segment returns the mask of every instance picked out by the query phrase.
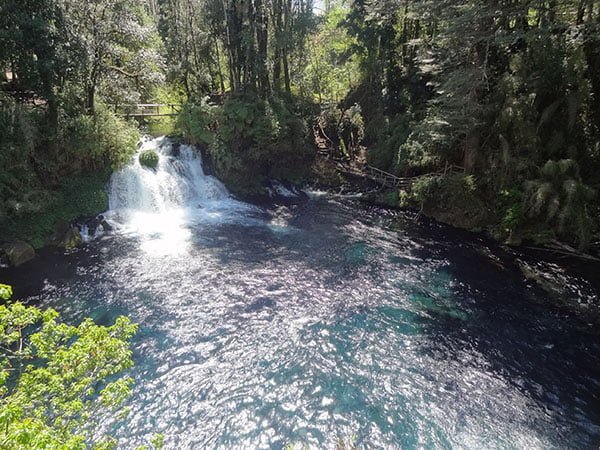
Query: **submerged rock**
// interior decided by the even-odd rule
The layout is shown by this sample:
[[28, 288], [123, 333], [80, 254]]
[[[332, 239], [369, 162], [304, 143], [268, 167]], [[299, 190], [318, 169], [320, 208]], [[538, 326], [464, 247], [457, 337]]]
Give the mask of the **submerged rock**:
[[561, 280], [554, 277], [550, 274], [546, 273], [540, 269], [518, 258], [516, 262], [519, 268], [527, 280], [535, 282], [540, 287], [550, 294], [559, 295], [565, 294], [564, 286], [561, 284]]
[[75, 248], [82, 244], [83, 240], [79, 228], [76, 226], [71, 226], [63, 238], [61, 242], [61, 246], [68, 250]]
[[67, 249], [72, 249], [77, 247], [83, 243], [83, 238], [82, 238], [80, 230], [78, 226], [65, 223], [63, 223], [58, 226], [56, 231], [50, 241], [51, 244], [60, 247]]
[[11, 265], [16, 267], [21, 265], [35, 257], [35, 251], [33, 247], [29, 244], [25, 242], [21, 241], [16, 241], [4, 245], [2, 249], [5, 254], [8, 261]]

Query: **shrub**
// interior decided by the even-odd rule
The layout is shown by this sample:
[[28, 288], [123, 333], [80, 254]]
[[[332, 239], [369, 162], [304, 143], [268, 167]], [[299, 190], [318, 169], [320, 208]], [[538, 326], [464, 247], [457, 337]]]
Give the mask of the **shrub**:
[[579, 166], [576, 161], [569, 159], [556, 160], [548, 160], [539, 171], [539, 178], [525, 182], [526, 204], [526, 216], [539, 226], [546, 228], [551, 227], [557, 231], [559, 235], [576, 242], [580, 249], [584, 249], [589, 245], [594, 229], [594, 223], [592, 215], [593, 209], [591, 205], [596, 196], [597, 192], [581, 180]]
[[424, 137], [416, 132], [412, 132], [404, 142], [400, 145], [398, 149], [395, 163], [398, 171], [403, 172], [414, 170], [422, 171], [429, 170], [435, 170], [443, 163], [438, 155], [432, 150], [436, 146], [430, 142], [429, 137]]
[[20, 214], [13, 214], [0, 223], [0, 236], [5, 239], [21, 239], [31, 243], [34, 247], [39, 248], [45, 244], [47, 238], [55, 232], [58, 224], [71, 222], [81, 216], [93, 216], [102, 212], [108, 208], [108, 197], [105, 189], [105, 185], [109, 177], [109, 172], [105, 170], [101, 172], [83, 174], [72, 176], [62, 182], [58, 189], [52, 192], [45, 192], [46, 200], [44, 204], [39, 206], [35, 212], [27, 211]]
[[62, 137], [67, 155], [67, 162], [71, 171], [76, 170], [96, 170], [109, 166], [114, 169], [118, 169], [128, 163], [135, 152], [140, 136], [139, 131], [136, 125], [116, 116], [104, 107], [98, 106], [95, 116], [81, 115], [68, 119]]
[[441, 182], [441, 176], [428, 176], [419, 178], [413, 185], [410, 195], [413, 200], [422, 205], [427, 201], [433, 198], [440, 186]]
[[177, 119], [177, 127], [191, 143], [196, 144], [210, 145], [214, 143], [215, 137], [215, 133], [213, 132], [215, 120], [215, 111], [217, 107], [208, 104], [207, 99], [203, 99], [200, 104], [196, 104], [190, 103], [186, 104]]
[[35, 155], [35, 150], [40, 138], [39, 124], [40, 118], [38, 111], [16, 103], [13, 98], [0, 93], [0, 222], [16, 214], [32, 213], [38, 211], [48, 200], [37, 177], [31, 167], [31, 162]]
[[[0, 421], [3, 448], [23, 448], [34, 449], [57, 448], [86, 448], [90, 443], [95, 448], [111, 448], [114, 440], [109, 437], [95, 443], [93, 423], [101, 410], [117, 410], [129, 393], [132, 379], [128, 377], [121, 377], [121, 372], [132, 366], [131, 351], [128, 343], [138, 328], [125, 317], [119, 317], [112, 326], [98, 326], [90, 319], [86, 319], [78, 327], [61, 323], [57, 312], [51, 309], [45, 310], [15, 302], [0, 305], [0, 340], [2, 347], [0, 354]], [[7, 300], [12, 293], [10, 286], [0, 285], [0, 297]]]
[[410, 197], [421, 206], [426, 214], [430, 215], [441, 221], [464, 228], [473, 229], [478, 229], [489, 223], [489, 217], [490, 211], [482, 197], [474, 177], [463, 173], [450, 172], [444, 175], [435, 175], [421, 178], [413, 186]]
[[145, 150], [140, 153], [139, 157], [139, 161], [141, 165], [149, 168], [154, 169], [158, 166], [159, 160], [159, 155], [155, 151], [151, 150]]
[[518, 189], [513, 188], [509, 190], [504, 190], [500, 192], [500, 204], [502, 211], [501, 228], [503, 233], [513, 233], [520, 229], [523, 225], [525, 218], [523, 198], [523, 193]]
[[308, 126], [297, 100], [272, 98], [265, 100], [251, 94], [227, 98], [222, 105], [209, 105], [205, 100], [199, 105], [187, 105], [179, 118], [179, 125], [187, 140], [193, 143], [206, 145], [216, 173], [219, 177], [234, 193], [242, 195], [260, 193], [263, 189], [263, 182], [271, 178], [276, 178], [294, 181], [299, 179], [310, 170], [314, 155], [308, 144]]
[[410, 133], [410, 124], [408, 115], [397, 115], [388, 121], [382, 116], [378, 125], [379, 132], [377, 138], [373, 145], [368, 148], [367, 155], [367, 162], [371, 165], [387, 171], [396, 171], [395, 163], [399, 147], [405, 143]]

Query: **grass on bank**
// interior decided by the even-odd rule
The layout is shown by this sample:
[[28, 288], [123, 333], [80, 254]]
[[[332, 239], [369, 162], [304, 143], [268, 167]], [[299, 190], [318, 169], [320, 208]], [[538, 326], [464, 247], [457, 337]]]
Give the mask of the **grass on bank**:
[[110, 171], [106, 169], [100, 172], [82, 173], [64, 180], [57, 190], [48, 195], [49, 201], [43, 208], [36, 212], [29, 213], [19, 217], [14, 216], [0, 223], [0, 234], [3, 240], [15, 240], [19, 239], [28, 242], [36, 248], [41, 248], [46, 244], [47, 240], [56, 230], [58, 225], [62, 223], [68, 223], [82, 216], [94, 216], [108, 209], [108, 197], [105, 186], [110, 176]]

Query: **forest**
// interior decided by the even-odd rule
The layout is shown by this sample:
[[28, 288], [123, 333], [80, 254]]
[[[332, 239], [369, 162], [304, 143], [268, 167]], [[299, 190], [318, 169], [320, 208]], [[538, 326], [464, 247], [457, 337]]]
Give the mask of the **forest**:
[[[0, 279], [0, 449], [117, 449], [116, 430], [128, 440], [125, 449], [196, 448], [198, 438], [208, 447], [259, 444], [291, 449], [296, 441], [323, 448], [354, 449], [354, 436], [367, 448], [450, 448], [456, 447], [485, 448], [597, 447], [597, 315], [580, 316], [581, 309], [598, 303], [594, 283], [574, 281], [559, 266], [531, 261], [521, 249], [575, 255], [591, 264], [600, 258], [600, 0], [0, 0], [0, 264], [30, 296], [22, 302], [13, 300], [12, 280]], [[273, 183], [293, 196], [296, 188], [359, 194], [363, 206], [338, 200], [303, 209], [284, 203], [255, 210], [273, 191]], [[113, 230], [103, 213], [119, 208], [111, 223], [123, 227], [98, 239], [81, 253], [83, 229]], [[141, 118], [131, 113], [141, 106], [168, 105], [172, 114]], [[423, 215], [452, 226], [435, 233], [429, 225], [415, 225]], [[382, 185], [364, 176], [368, 170], [402, 182]], [[24, 275], [13, 268], [30, 262], [37, 251], [45, 255]], [[136, 379], [143, 392], [128, 404]], [[413, 214], [390, 223], [390, 212]], [[443, 422], [454, 415], [464, 430]], [[135, 420], [118, 424], [132, 410]]]
[[[314, 179], [315, 149], [314, 128], [319, 124], [335, 153], [348, 160], [358, 160], [400, 176], [425, 175], [410, 192], [388, 192], [384, 198], [391, 205], [414, 206], [435, 217], [470, 229], [486, 229], [499, 238], [518, 245], [524, 238], [542, 243], [558, 239], [585, 250], [598, 239], [598, 170], [600, 162], [600, 60], [599, 49], [600, 4], [592, 0], [507, 1], [371, 0], [314, 2], [309, 0], [108, 0], [84, 2], [73, 0], [2, 0], [0, 32], [0, 64], [4, 68], [0, 114], [2, 171], [0, 185], [2, 231], [8, 236], [25, 237], [39, 246], [59, 222], [103, 209], [101, 186], [110, 171], [130, 159], [138, 135], [136, 124], [123, 120], [113, 105], [152, 102], [173, 102], [186, 104], [171, 131], [207, 148], [219, 176], [239, 194], [259, 191], [266, 178], [287, 179], [299, 183]], [[84, 198], [71, 198], [84, 184], [88, 192]], [[29, 226], [31, 216], [43, 217], [43, 225]], [[437, 173], [455, 165], [463, 170]]]

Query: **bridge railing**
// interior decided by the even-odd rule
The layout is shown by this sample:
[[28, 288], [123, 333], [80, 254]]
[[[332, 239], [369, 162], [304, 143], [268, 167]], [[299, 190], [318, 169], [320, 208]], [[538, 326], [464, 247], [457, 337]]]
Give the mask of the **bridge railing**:
[[117, 104], [113, 106], [115, 113], [124, 117], [165, 117], [178, 115], [181, 110], [181, 104], [172, 104], [148, 103], [146, 104]]
[[401, 188], [405, 190], [410, 190], [416, 181], [425, 177], [432, 176], [437, 176], [444, 175], [450, 172], [465, 172], [465, 168], [457, 165], [446, 165], [443, 169], [433, 172], [411, 177], [400, 177], [375, 167], [365, 164], [356, 165], [345, 159], [332, 157], [330, 152], [323, 149], [320, 149], [319, 154], [326, 157], [334, 163], [338, 171], [351, 175], [367, 178], [372, 180], [383, 186], [390, 188]]

